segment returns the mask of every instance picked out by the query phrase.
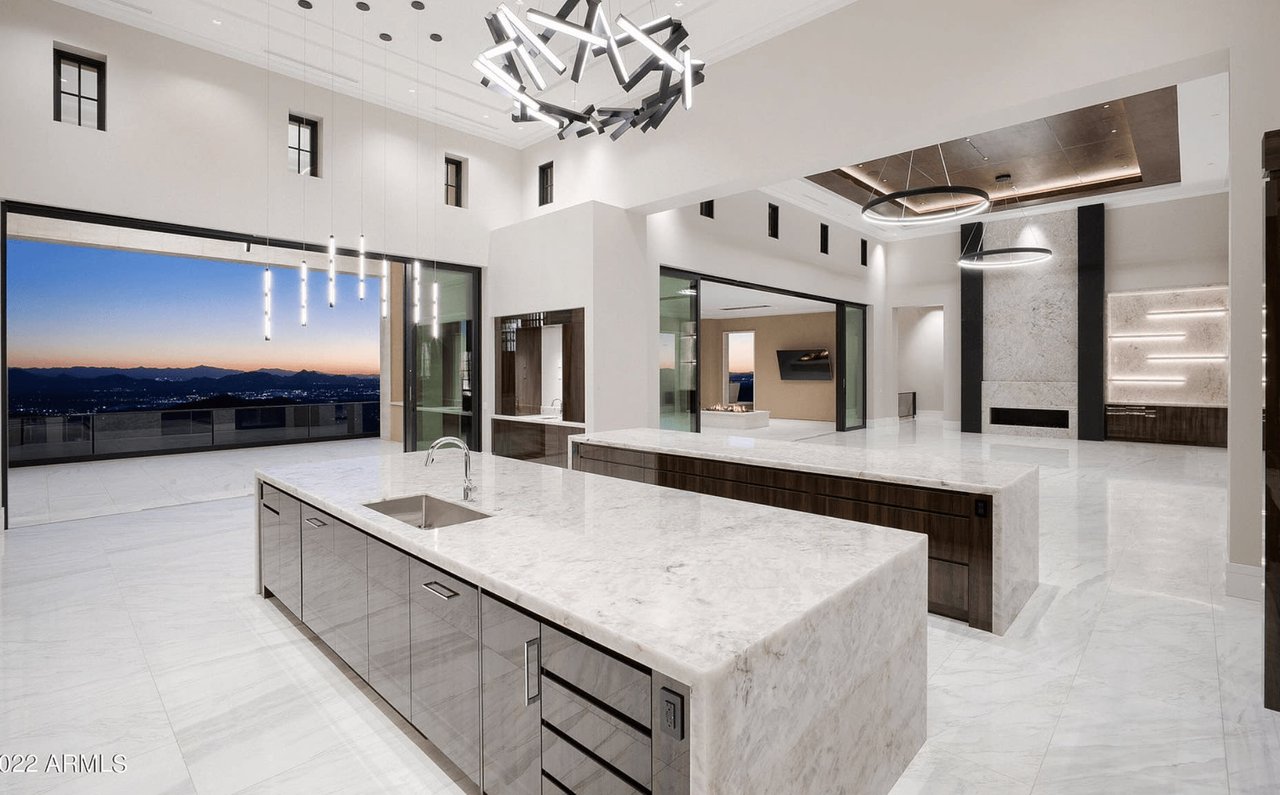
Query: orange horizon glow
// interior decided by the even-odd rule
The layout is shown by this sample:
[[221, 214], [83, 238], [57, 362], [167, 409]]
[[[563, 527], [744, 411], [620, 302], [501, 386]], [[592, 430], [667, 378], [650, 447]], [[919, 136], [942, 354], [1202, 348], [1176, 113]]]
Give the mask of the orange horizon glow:
[[275, 369], [291, 371], [308, 370], [336, 375], [378, 375], [378, 371], [370, 371], [357, 363], [326, 359], [324, 363], [311, 362], [301, 363], [295, 358], [287, 356], [275, 357], [264, 357], [251, 363], [212, 356], [193, 363], [175, 363], [170, 360], [153, 359], [140, 357], [124, 361], [87, 361], [81, 358], [46, 357], [37, 359], [18, 355], [10, 358], [8, 365], [11, 369], [24, 369], [90, 367], [128, 369], [137, 367], [177, 369], [204, 366], [251, 372], [266, 369]]

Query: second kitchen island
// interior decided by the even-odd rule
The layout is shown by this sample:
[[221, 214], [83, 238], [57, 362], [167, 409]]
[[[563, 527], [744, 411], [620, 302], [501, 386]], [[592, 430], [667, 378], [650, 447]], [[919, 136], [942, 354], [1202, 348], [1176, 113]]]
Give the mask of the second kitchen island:
[[424, 468], [425, 454], [404, 454], [275, 468], [259, 473], [259, 530], [263, 595], [274, 596], [459, 766], [477, 791], [489, 793], [881, 793], [889, 790], [925, 739], [926, 540], [914, 534], [472, 453], [475, 499], [462, 502], [461, 453], [451, 452]]

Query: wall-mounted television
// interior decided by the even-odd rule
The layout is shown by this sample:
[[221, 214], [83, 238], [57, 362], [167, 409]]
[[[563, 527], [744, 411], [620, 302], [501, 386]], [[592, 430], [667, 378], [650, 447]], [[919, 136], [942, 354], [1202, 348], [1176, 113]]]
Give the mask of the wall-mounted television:
[[830, 351], [826, 349], [811, 349], [807, 350], [777, 350], [780, 379], [785, 380], [831, 380], [833, 376]]

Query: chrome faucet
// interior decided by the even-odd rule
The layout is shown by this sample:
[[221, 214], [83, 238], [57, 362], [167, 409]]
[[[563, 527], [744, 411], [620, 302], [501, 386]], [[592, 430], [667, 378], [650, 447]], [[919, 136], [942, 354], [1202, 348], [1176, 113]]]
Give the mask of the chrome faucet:
[[476, 490], [470, 475], [470, 451], [466, 442], [457, 437], [442, 437], [430, 445], [424, 466], [429, 466], [434, 462], [437, 450], [447, 447], [456, 447], [462, 450], [464, 454], [464, 474], [463, 501], [470, 501], [474, 499]]
[[563, 402], [561, 398], [555, 398], [551, 403], [552, 409], [556, 411], [557, 415], [562, 418], [563, 416]]

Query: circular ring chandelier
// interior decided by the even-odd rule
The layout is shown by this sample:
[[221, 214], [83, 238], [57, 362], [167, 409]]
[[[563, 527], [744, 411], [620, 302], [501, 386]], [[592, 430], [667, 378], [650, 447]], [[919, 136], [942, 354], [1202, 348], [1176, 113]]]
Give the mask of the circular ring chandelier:
[[958, 259], [958, 264], [962, 267], [978, 269], [993, 269], [1017, 267], [1042, 262], [1051, 258], [1053, 253], [1049, 248], [1021, 246], [997, 248], [965, 254]]
[[[861, 214], [864, 219], [883, 226], [910, 227], [949, 222], [979, 214], [988, 209], [991, 205], [989, 194], [984, 190], [975, 187], [952, 185], [943, 185], [916, 188], [892, 192], [869, 201], [862, 209]], [[898, 216], [887, 215], [875, 209], [888, 204], [900, 204], [908, 199], [925, 196], [958, 195], [977, 197], [977, 202], [935, 212], [913, 216], [908, 216], [903, 213]]]
[[[687, 110], [692, 108], [694, 86], [703, 83], [705, 62], [693, 59], [685, 40], [689, 36], [680, 20], [667, 15], [639, 25], [620, 13], [611, 24], [601, 7], [601, 0], [567, 0], [555, 15], [529, 8], [523, 20], [504, 3], [484, 18], [495, 43], [472, 62], [481, 75], [481, 84], [506, 96], [513, 104], [512, 120], [519, 123], [537, 120], [555, 128], [561, 140], [574, 133], [579, 137], [608, 132], [614, 141], [635, 127], [644, 132], [658, 128], [678, 103]], [[629, 94], [650, 74], [659, 75], [658, 89], [643, 97], [637, 105], [626, 107], [587, 107], [579, 112], [534, 97], [526, 80], [541, 93], [548, 89], [547, 80], [536, 62], [540, 57], [552, 71], [579, 84], [590, 59], [606, 57], [621, 88]], [[565, 35], [576, 42], [571, 65], [565, 63], [547, 46], [555, 35]], [[569, 21], [572, 13], [584, 2], [587, 9], [581, 23]], [[629, 69], [626, 56], [639, 56], [641, 60]], [[624, 47], [634, 43], [640, 47], [624, 53]], [[530, 25], [542, 27], [542, 34], [534, 33]], [[665, 33], [665, 42], [657, 37]]]

